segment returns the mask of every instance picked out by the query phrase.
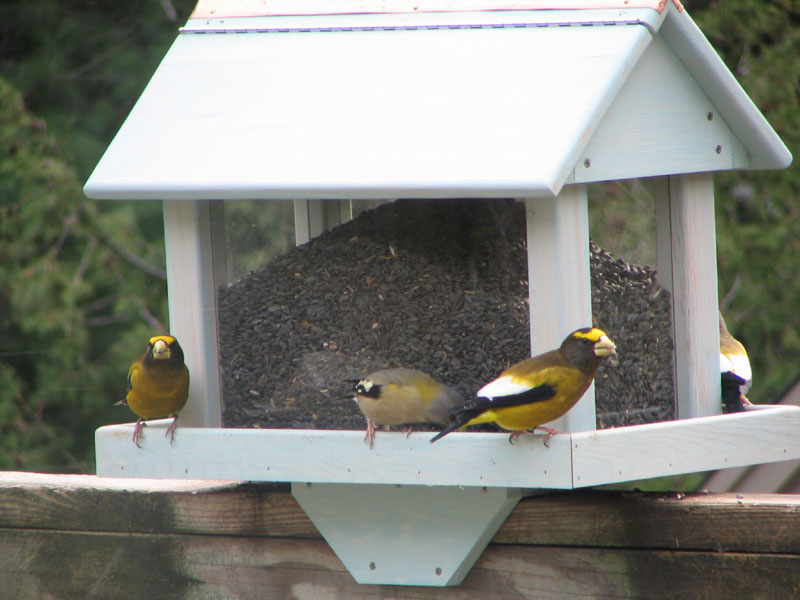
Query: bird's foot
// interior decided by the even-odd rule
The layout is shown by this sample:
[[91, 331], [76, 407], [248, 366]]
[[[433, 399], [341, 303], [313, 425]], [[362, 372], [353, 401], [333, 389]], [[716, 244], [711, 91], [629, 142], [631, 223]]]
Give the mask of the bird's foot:
[[177, 427], [178, 415], [174, 415], [172, 422], [167, 429], [165, 433], [165, 438], [168, 438], [171, 446], [174, 445], [174, 435]]
[[515, 439], [521, 435], [527, 433], [534, 433], [536, 429], [546, 431], [546, 434], [543, 441], [545, 446], [549, 448], [549, 442], [551, 437], [557, 434], [563, 433], [562, 431], [552, 428], [541, 426], [536, 426], [529, 430], [517, 430], [512, 432], [509, 437], [509, 441], [512, 445]]
[[148, 424], [140, 417], [136, 422], [134, 428], [132, 439], [133, 443], [138, 447], [141, 447], [139, 443], [140, 437], [141, 439], [142, 429]]
[[364, 441], [369, 443], [369, 444], [371, 450], [374, 446], [375, 431], [376, 431], [374, 424], [370, 419], [368, 419], [366, 432], [365, 434]]
[[546, 432], [543, 442], [545, 446], [549, 448], [549, 442], [551, 438], [555, 435], [564, 433], [562, 431], [552, 428], [541, 426], [535, 426], [534, 430], [538, 429]]
[[514, 430], [509, 436], [509, 443], [513, 445], [514, 444], [514, 440], [521, 435], [527, 433], [531, 433], [531, 431], [527, 430]]

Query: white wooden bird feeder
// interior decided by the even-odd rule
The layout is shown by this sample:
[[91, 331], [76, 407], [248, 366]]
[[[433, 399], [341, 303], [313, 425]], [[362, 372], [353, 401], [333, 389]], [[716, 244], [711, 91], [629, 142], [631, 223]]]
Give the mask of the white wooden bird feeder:
[[[720, 416], [715, 228], [712, 172], [733, 169], [777, 169], [789, 166], [791, 155], [679, 3], [665, 0], [201, 0], [87, 183], [84, 192], [93, 199], [163, 199], [171, 331], [182, 343], [192, 375], [190, 398], [173, 448], [161, 435], [146, 434], [140, 450], [130, 442], [132, 424], [100, 428], [96, 437], [98, 475], [202, 478], [292, 482], [295, 496], [358, 582], [435, 585], [458, 584], [526, 489], [565, 489], [800, 457], [800, 409], [779, 407]], [[570, 330], [591, 323], [586, 183], [641, 177], [656, 177], [658, 280], [673, 292], [677, 421], [597, 431], [591, 391], [558, 425], [570, 434], [554, 437], [546, 449], [539, 436], [524, 436], [512, 447], [505, 435], [460, 432], [432, 446], [426, 436], [380, 435], [374, 451], [362, 442], [362, 431], [222, 429], [221, 420], [212, 209], [216, 200], [294, 200], [298, 244], [324, 228], [320, 220], [331, 200], [478, 197], [522, 198], [527, 212], [532, 353], [556, 347]]]

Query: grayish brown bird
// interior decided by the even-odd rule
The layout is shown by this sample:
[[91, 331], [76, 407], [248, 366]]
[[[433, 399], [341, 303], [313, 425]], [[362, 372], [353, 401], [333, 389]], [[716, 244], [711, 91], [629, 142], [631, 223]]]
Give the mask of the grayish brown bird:
[[461, 403], [461, 399], [456, 392], [427, 374], [417, 370], [405, 368], [391, 368], [377, 371], [361, 379], [354, 382], [355, 399], [361, 411], [367, 419], [367, 427], [364, 440], [373, 448], [376, 426], [404, 425], [407, 433], [411, 432], [410, 426], [417, 423], [427, 423], [446, 425], [450, 422], [450, 410]]

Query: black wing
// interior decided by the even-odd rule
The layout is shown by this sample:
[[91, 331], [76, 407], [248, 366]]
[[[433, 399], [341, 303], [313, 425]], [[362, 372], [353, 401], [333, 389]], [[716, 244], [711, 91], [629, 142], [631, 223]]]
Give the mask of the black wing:
[[472, 411], [478, 409], [482, 412], [489, 409], [494, 409], [518, 406], [540, 402], [547, 400], [555, 396], [557, 390], [555, 386], [548, 384], [542, 384], [516, 394], [497, 396], [493, 398], [479, 397], [461, 407], [454, 408], [451, 412], [455, 413], [464, 410]]
[[431, 439], [431, 444], [451, 432], [458, 429], [487, 410], [512, 407], [541, 402], [552, 398], [556, 393], [556, 387], [548, 384], [543, 384], [520, 393], [492, 398], [478, 397], [465, 405], [452, 408], [451, 413], [453, 421], [438, 434]]
[[730, 372], [726, 372], [721, 375], [722, 397], [724, 405], [724, 411], [726, 414], [744, 411], [744, 403], [742, 399], [741, 387], [746, 381], [742, 378]]

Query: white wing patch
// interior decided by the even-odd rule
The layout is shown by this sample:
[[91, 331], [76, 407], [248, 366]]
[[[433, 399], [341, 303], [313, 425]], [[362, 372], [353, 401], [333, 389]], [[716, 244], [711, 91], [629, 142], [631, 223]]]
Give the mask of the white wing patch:
[[720, 373], [730, 372], [745, 380], [748, 384], [748, 388], [752, 378], [751, 366], [747, 355], [737, 354], [724, 354], [720, 353]]
[[513, 395], [521, 393], [530, 389], [529, 385], [513, 381], [511, 376], [502, 376], [488, 383], [477, 392], [477, 397], [487, 398], [491, 400], [493, 398]]

